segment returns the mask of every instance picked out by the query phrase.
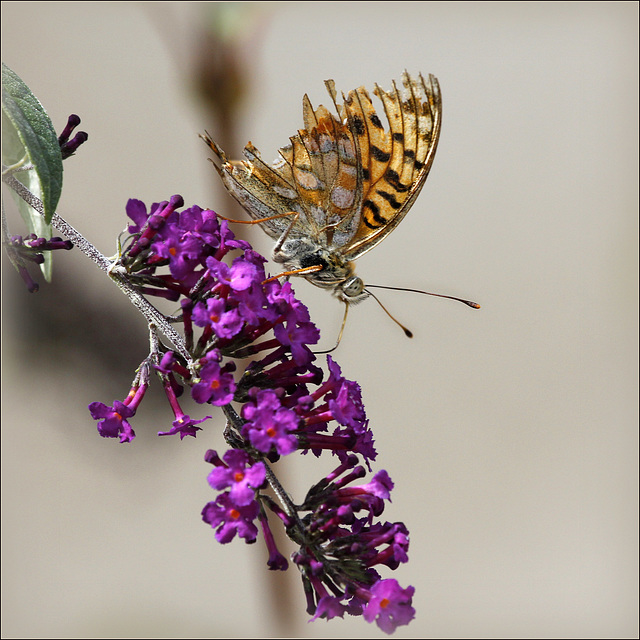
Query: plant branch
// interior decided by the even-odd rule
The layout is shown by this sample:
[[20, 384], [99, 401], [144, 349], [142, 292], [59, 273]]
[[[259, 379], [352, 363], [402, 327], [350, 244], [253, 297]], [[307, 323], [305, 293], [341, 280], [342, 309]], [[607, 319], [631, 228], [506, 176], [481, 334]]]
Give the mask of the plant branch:
[[[300, 536], [304, 537], [305, 528], [301, 521], [296, 508], [290, 497], [265, 459], [261, 459], [266, 469], [266, 478], [271, 488], [281, 503], [287, 515], [296, 523]], [[221, 407], [228, 421], [228, 425], [225, 431], [225, 438], [231, 446], [242, 448], [242, 443], [235, 437], [235, 433], [239, 433], [243, 425], [243, 420], [231, 405], [228, 404]]]
[[[109, 275], [111, 279], [129, 299], [134, 306], [140, 311], [149, 323], [155, 325], [165, 336], [185, 359], [189, 368], [193, 365], [193, 361], [185, 345], [183, 337], [172, 327], [163, 314], [131, 286], [127, 279], [126, 274], [118, 271], [115, 263], [105, 256], [89, 241], [58, 214], [54, 213], [51, 222], [52, 226], [73, 242], [75, 246]], [[44, 207], [42, 201], [30, 191], [10, 173], [4, 173], [7, 167], [3, 167], [3, 181], [13, 190], [30, 206], [41, 215], [44, 215]]]

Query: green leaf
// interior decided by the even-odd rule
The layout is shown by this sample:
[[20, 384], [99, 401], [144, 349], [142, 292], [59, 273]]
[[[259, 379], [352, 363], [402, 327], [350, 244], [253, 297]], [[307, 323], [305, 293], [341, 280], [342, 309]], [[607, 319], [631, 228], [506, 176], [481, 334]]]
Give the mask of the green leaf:
[[[21, 171], [14, 174], [32, 193], [40, 198], [44, 206], [44, 223], [48, 226], [59, 202], [62, 184], [62, 157], [56, 133], [51, 121], [42, 105], [25, 84], [12, 70], [3, 63], [2, 68], [3, 162], [7, 167], [20, 163], [30, 163], [33, 168], [27, 171]], [[27, 223], [34, 233], [41, 235], [36, 229], [42, 229], [42, 217], [29, 207]]]
[[[62, 185], [62, 157], [56, 133], [50, 119], [42, 105], [25, 84], [12, 70], [3, 63], [2, 68], [2, 157], [4, 166], [31, 165], [31, 170], [17, 171], [14, 175], [26, 188], [43, 202], [44, 216], [37, 212], [12, 191], [18, 209], [30, 232], [40, 237], [51, 238], [52, 230], [50, 222], [55, 211], [60, 197]], [[44, 252], [45, 261], [39, 266], [47, 282], [51, 280], [52, 262], [51, 252]]]

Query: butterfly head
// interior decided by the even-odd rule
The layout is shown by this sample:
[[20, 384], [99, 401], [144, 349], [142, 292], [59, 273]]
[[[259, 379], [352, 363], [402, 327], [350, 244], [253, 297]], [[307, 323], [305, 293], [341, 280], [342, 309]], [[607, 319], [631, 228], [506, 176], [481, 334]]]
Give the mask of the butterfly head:
[[330, 289], [335, 297], [348, 304], [356, 304], [368, 298], [371, 294], [365, 290], [365, 284], [361, 278], [354, 274], [354, 262], [344, 261], [338, 256], [326, 252], [324, 258], [315, 264], [322, 265], [322, 269], [303, 277], [316, 286], [321, 288]]

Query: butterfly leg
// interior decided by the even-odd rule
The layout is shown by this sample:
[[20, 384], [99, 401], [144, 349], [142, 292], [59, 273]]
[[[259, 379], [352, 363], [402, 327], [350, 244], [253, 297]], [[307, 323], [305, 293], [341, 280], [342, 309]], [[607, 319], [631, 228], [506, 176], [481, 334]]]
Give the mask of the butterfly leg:
[[281, 235], [274, 246], [273, 251], [274, 256], [281, 252], [283, 244], [287, 239], [292, 229], [298, 221], [300, 214], [299, 212], [292, 211], [284, 214], [280, 214], [273, 217], [281, 217], [289, 215], [293, 216], [291, 222]]
[[337, 349], [341, 341], [346, 324], [349, 307], [349, 303], [345, 302], [345, 310], [342, 323], [338, 337], [336, 343], [332, 348], [327, 350], [314, 352], [314, 354], [318, 355], [327, 354], [332, 352]]
[[289, 271], [283, 272], [274, 276], [272, 276], [265, 280], [262, 284], [278, 279], [282, 277], [287, 277], [294, 275], [304, 276], [311, 273], [318, 272], [324, 268], [320, 265], [314, 265], [312, 266], [306, 267]]

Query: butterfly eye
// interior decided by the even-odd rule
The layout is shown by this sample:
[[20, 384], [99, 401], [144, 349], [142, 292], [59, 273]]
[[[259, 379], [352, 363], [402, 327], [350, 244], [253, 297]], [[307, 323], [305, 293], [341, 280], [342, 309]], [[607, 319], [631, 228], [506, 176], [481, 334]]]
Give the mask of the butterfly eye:
[[364, 283], [359, 277], [355, 276], [351, 276], [343, 283], [341, 288], [343, 293], [346, 298], [357, 298], [361, 296], [364, 292]]

